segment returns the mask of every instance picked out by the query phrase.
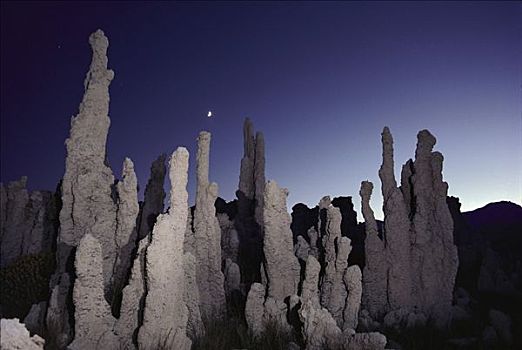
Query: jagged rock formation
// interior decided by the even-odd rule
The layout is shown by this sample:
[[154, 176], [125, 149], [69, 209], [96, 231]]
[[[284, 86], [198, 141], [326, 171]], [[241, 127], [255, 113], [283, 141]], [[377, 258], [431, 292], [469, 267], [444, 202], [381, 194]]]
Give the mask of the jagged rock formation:
[[183, 247], [188, 211], [188, 194], [186, 188], [188, 177], [188, 151], [180, 146], [173, 154], [170, 161], [170, 177], [171, 185], [169, 213], [160, 215], [157, 220], [152, 233], [152, 240], [147, 249], [146, 258], [146, 278], [147, 292], [143, 314], [143, 324], [139, 331], [138, 337], [139, 347], [147, 349], [159, 345], [158, 341], [165, 339], [167, 346], [173, 346], [177, 349], [190, 349], [191, 342], [185, 333], [189, 316], [187, 307], [184, 301], [185, 293], [185, 280]]
[[62, 209], [60, 213], [60, 232], [58, 238], [57, 271], [51, 282], [52, 291], [47, 318], [47, 324], [53, 324], [62, 339], [58, 345], [61, 349], [72, 340], [72, 331], [69, 325], [69, 317], [66, 305], [73, 272], [69, 261], [71, 255], [83, 236], [90, 234], [99, 240], [102, 249], [103, 279], [106, 298], [110, 300], [111, 289], [109, 285], [117, 253], [115, 240], [117, 209], [113, 196], [114, 175], [106, 163], [106, 143], [110, 120], [108, 116], [109, 102], [108, 87], [115, 74], [107, 68], [107, 56], [108, 40], [100, 29], [99, 30], [90, 35], [89, 42], [93, 52], [91, 64], [84, 83], [85, 91], [78, 115], [72, 118], [70, 136], [66, 141], [67, 154], [64, 176], [62, 182]]
[[23, 176], [20, 180], [9, 182], [7, 188], [0, 183], [0, 267], [5, 267], [21, 256], [51, 251], [56, 237], [56, 215], [58, 203], [53, 193], [48, 191], [34, 191], [30, 193], [26, 188], [28, 178]]
[[365, 242], [365, 265], [362, 277], [363, 288], [362, 299], [362, 303], [365, 309], [375, 318], [383, 318], [386, 310], [382, 307], [387, 304], [387, 266], [386, 257], [383, 253], [385, 247], [384, 240], [379, 237], [377, 224], [374, 215], [374, 213], [370, 206], [370, 199], [373, 189], [373, 184], [368, 181], [362, 181], [360, 192], [361, 200], [361, 209], [365, 222], [366, 239]]
[[127, 276], [131, 263], [133, 249], [135, 248], [137, 235], [137, 217], [139, 212], [138, 197], [138, 185], [133, 163], [129, 158], [125, 158], [122, 173], [122, 181], [119, 181], [116, 186], [118, 195], [117, 204], [117, 220], [115, 240], [116, 242], [117, 255], [114, 268], [114, 273], [112, 277], [112, 285], [114, 289], [114, 294], [120, 294], [123, 287], [127, 281]]
[[320, 264], [314, 256], [310, 255], [306, 262], [305, 277], [302, 285], [301, 298], [302, 302], [310, 302], [312, 307], [316, 308], [320, 308], [318, 285], [319, 287], [319, 276], [321, 268]]
[[145, 189], [144, 199], [140, 213], [138, 229], [138, 237], [140, 240], [147, 236], [152, 230], [157, 217], [163, 211], [165, 194], [164, 187], [164, 182], [166, 171], [166, 167], [165, 163], [166, 159], [166, 154], [161, 154], [152, 164], [150, 170], [150, 176]]
[[221, 233], [219, 223], [216, 217], [216, 212], [214, 204], [218, 195], [218, 187], [216, 183], [209, 183], [209, 157], [211, 136], [209, 132], [203, 131], [198, 136], [196, 204], [193, 223], [195, 243], [196, 271], [196, 277], [198, 284], [200, 299], [200, 309], [203, 316], [208, 315], [221, 314], [225, 309], [224, 277], [221, 271]]
[[119, 340], [119, 347], [125, 349], [135, 349], [135, 344], [134, 342], [137, 337], [138, 329], [141, 325], [140, 315], [143, 311], [143, 307], [145, 302], [145, 278], [144, 274], [145, 270], [145, 255], [148, 244], [148, 240], [144, 239], [139, 242], [138, 249], [136, 253], [128, 283], [122, 291], [122, 300], [119, 318], [114, 327], [114, 332]]
[[290, 228], [290, 216], [287, 212], [286, 205], [286, 199], [288, 195], [288, 190], [279, 188], [275, 181], [269, 181], [266, 185], [264, 199], [265, 204], [263, 213], [264, 221], [264, 245], [263, 249], [265, 258], [264, 267], [266, 273], [268, 285], [268, 296], [278, 300], [282, 300], [291, 295], [296, 294], [300, 277], [300, 266], [296, 258], [293, 253], [292, 234]]
[[349, 238], [345, 237], [341, 237], [341, 217], [340, 210], [332, 205], [327, 204], [330, 202], [328, 197], [324, 197], [320, 204], [320, 211], [321, 215], [322, 245], [324, 249], [324, 274], [320, 282], [320, 295], [321, 305], [327, 309], [335, 320], [337, 324], [341, 329], [350, 328], [355, 329], [357, 325], [358, 315], [361, 295], [361, 281], [360, 270], [358, 266], [354, 265], [348, 268], [348, 257], [351, 251], [351, 243]]
[[300, 303], [294, 302], [298, 307], [298, 315], [302, 325], [301, 331], [306, 345], [305, 349], [317, 350], [326, 348], [347, 349], [353, 350], [366, 349], [384, 349], [386, 342], [386, 337], [379, 333], [355, 333], [357, 310], [360, 303], [360, 271], [359, 267], [355, 265], [350, 267], [345, 275], [345, 280], [350, 283], [349, 288], [351, 296], [347, 301], [348, 309], [347, 307], [345, 327], [341, 329], [331, 313], [325, 308], [321, 307], [318, 298], [318, 293], [317, 284], [319, 279], [320, 265], [314, 257], [309, 256], [306, 267], [305, 277], [302, 288]]
[[227, 298], [229, 301], [235, 291], [241, 291], [241, 282], [240, 269], [238, 265], [230, 259], [225, 260], [224, 276], [225, 274], [225, 290]]
[[245, 314], [250, 330], [255, 334], [260, 334], [268, 322], [274, 322], [284, 328], [289, 328], [287, 321], [288, 306], [286, 299], [297, 294], [300, 277], [300, 266], [298, 260], [293, 253], [292, 234], [290, 230], [290, 217], [286, 209], [286, 200], [289, 190], [280, 188], [275, 181], [269, 181], [265, 186], [263, 215], [264, 225], [264, 243], [263, 248], [264, 256], [263, 271], [266, 275], [266, 288], [262, 284], [254, 283], [251, 287], [246, 301]]
[[264, 329], [265, 323], [265, 312], [264, 307], [265, 297], [266, 291], [264, 286], [260, 283], [253, 283], [250, 288], [247, 298], [245, 306], [245, 318], [250, 331], [252, 332], [255, 337], [259, 336]]
[[29, 350], [37, 350], [44, 349], [45, 341], [37, 335], [30, 336], [30, 333], [18, 319], [14, 318], [15, 319], [0, 319], [0, 348], [6, 350], [16, 350], [20, 349]]
[[235, 227], [233, 222], [226, 213], [218, 213], [217, 216], [219, 224], [221, 231], [221, 257], [222, 261], [226, 261], [228, 259], [237, 264], [239, 260], [239, 238], [238, 233]]
[[62, 183], [62, 208], [60, 212], [60, 231], [57, 241], [57, 270], [51, 281], [52, 292], [47, 313], [47, 325], [59, 340], [57, 346], [63, 349], [71, 340], [74, 335], [69, 324], [71, 303], [69, 290], [73, 282], [74, 271], [71, 263], [74, 252], [81, 239], [88, 234], [97, 240], [101, 247], [104, 297], [118, 315], [120, 294], [126, 282], [137, 235], [137, 217], [139, 210], [137, 199], [137, 181], [131, 159], [125, 159], [122, 181], [116, 182], [106, 159], [106, 144], [110, 120], [108, 115], [109, 105], [109, 85], [115, 74], [107, 68], [108, 40], [100, 29], [90, 35], [89, 42], [93, 52], [91, 64], [84, 83], [85, 91], [78, 114], [71, 119], [70, 135], [66, 142], [67, 154], [65, 172]]
[[[389, 129], [385, 127], [382, 134], [383, 150], [383, 162], [379, 172], [384, 200], [383, 208], [385, 217], [383, 238], [376, 236], [374, 219], [368, 204], [371, 188], [368, 184], [363, 184], [361, 191], [367, 233], [366, 250], [366, 261], [368, 266], [365, 270], [364, 285], [363, 306], [373, 319], [381, 319], [383, 315], [401, 309], [411, 312], [415, 310], [434, 320], [439, 327], [447, 326], [450, 316], [453, 289], [458, 263], [457, 251], [453, 241], [453, 223], [446, 203], [447, 185], [442, 179], [442, 154], [432, 151], [436, 139], [426, 130], [419, 132], [415, 161], [409, 161], [403, 166], [401, 178], [401, 188], [397, 188], [394, 174], [393, 155], [393, 140]], [[382, 292], [383, 283], [379, 279], [385, 276], [385, 298]]]
[[[103, 260], [104, 282], [106, 293], [111, 279], [114, 263], [116, 259], [116, 246], [114, 236], [116, 229], [117, 206], [113, 197], [114, 176], [106, 161], [106, 144], [110, 120], [108, 115], [109, 107], [109, 85], [115, 75], [112, 70], [107, 69], [107, 56], [108, 40], [102, 31], [98, 30], [90, 36], [89, 40], [93, 53], [91, 64], [84, 83], [85, 91], [78, 115], [72, 118], [71, 123], [70, 137], [66, 140], [67, 153], [65, 171], [62, 184], [62, 209], [60, 213], [60, 234], [58, 240], [59, 245], [64, 245], [68, 247], [76, 247], [83, 236], [89, 233], [99, 240], [102, 247]], [[68, 256], [60, 256], [59, 266], [63, 266], [62, 259]]]
[[359, 312], [362, 296], [362, 273], [358, 265], [352, 265], [346, 269], [343, 280], [345, 286], [348, 294], [345, 303], [343, 315], [343, 329], [349, 328], [356, 330], [358, 323]]
[[239, 188], [236, 194], [238, 199], [237, 206], [237, 216], [235, 217], [234, 224], [238, 234], [239, 242], [239, 257], [238, 261], [241, 271], [241, 277], [244, 282], [248, 284], [260, 280], [260, 266], [262, 258], [263, 224], [263, 209], [265, 178], [264, 138], [262, 133], [258, 132], [255, 136], [252, 122], [247, 118], [245, 121], [243, 129], [244, 141], [244, 153], [241, 163], [239, 184]]
[[320, 350], [326, 348], [339, 348], [341, 344], [341, 339], [342, 333], [331, 314], [324, 308], [320, 308], [314, 307], [311, 301], [304, 301], [299, 310], [299, 315], [300, 319], [303, 324], [303, 337], [306, 343], [306, 350]]

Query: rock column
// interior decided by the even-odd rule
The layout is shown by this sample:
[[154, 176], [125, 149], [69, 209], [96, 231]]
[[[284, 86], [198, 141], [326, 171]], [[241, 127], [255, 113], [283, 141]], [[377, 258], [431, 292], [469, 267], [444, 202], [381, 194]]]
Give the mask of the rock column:
[[186, 330], [188, 318], [188, 310], [184, 301], [185, 291], [185, 280], [183, 247], [188, 209], [188, 194], [186, 188], [188, 177], [188, 151], [180, 146], [173, 154], [170, 161], [170, 179], [171, 183], [170, 202], [170, 209], [168, 213], [159, 216], [152, 232], [152, 240], [147, 249], [146, 258], [146, 278], [147, 292], [143, 317], [143, 324], [139, 331], [138, 340], [140, 348], [148, 349], [162, 344], [179, 349], [190, 349], [191, 343], [186, 334]]
[[216, 183], [209, 183], [209, 157], [211, 136], [209, 132], [204, 131], [200, 133], [198, 140], [196, 206], [194, 214], [194, 232], [195, 238], [196, 276], [200, 297], [200, 309], [203, 316], [218, 315], [222, 314], [225, 309], [224, 277], [221, 271], [221, 233], [219, 223], [216, 217], [216, 213], [214, 204], [218, 195], [218, 187]]

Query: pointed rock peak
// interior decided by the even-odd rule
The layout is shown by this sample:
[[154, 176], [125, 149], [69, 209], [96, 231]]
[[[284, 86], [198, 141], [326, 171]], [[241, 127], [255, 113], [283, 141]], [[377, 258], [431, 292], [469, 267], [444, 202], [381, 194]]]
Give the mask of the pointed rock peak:
[[319, 208], [319, 209], [323, 209], [328, 208], [331, 204], [331, 200], [330, 196], [326, 196], [322, 197], [318, 204]]
[[100, 29], [98, 29], [89, 36], [89, 42], [94, 51], [106, 52], [107, 49], [109, 44], [108, 39], [105, 35], [103, 31]]
[[211, 133], [207, 131], [202, 131], [199, 133], [198, 140], [203, 141], [210, 140], [211, 136]]
[[420, 131], [417, 135], [417, 146], [415, 154], [416, 161], [419, 158], [429, 157], [435, 144], [436, 144], [436, 138], [427, 130], [425, 129]]
[[362, 181], [361, 184], [360, 192], [359, 192], [364, 201], [367, 197], [369, 201], [369, 199], [372, 193], [373, 189], [373, 183], [369, 181]]
[[253, 124], [249, 118], [246, 118], [244, 124], [243, 128], [244, 140], [244, 156], [253, 159], [254, 157], [254, 142], [255, 144], [254, 135], [254, 129]]
[[131, 171], [133, 171], [134, 167], [134, 163], [133, 162], [130, 158], [126, 157], [124, 160], [123, 167], [123, 173], [125, 174]]

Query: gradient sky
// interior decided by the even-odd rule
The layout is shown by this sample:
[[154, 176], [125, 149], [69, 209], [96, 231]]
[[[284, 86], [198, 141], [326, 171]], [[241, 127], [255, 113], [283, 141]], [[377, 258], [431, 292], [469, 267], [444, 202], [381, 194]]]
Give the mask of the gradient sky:
[[[91, 57], [87, 36], [100, 27], [109, 38], [109, 67], [116, 72], [111, 87], [110, 117], [112, 121], [108, 141], [108, 158], [116, 176], [120, 176], [123, 159], [127, 155], [134, 161], [142, 193], [145, 187], [151, 162], [162, 152], [170, 152], [182, 144], [192, 153], [189, 188], [192, 203], [195, 187], [195, 148], [198, 131], [205, 129], [212, 133], [211, 179], [219, 184], [221, 197], [231, 201], [237, 188], [242, 147], [242, 121], [247, 115], [266, 136], [267, 177], [290, 189], [288, 208], [299, 201], [314, 206], [323, 195], [352, 195], [359, 212], [359, 184], [364, 179], [375, 183], [372, 205], [378, 218], [382, 217], [380, 187], [377, 171], [381, 163], [380, 133], [385, 125], [389, 126], [395, 139], [395, 170], [398, 178], [401, 165], [414, 154], [417, 132], [427, 127], [439, 140], [434, 148], [445, 154], [444, 177], [450, 186], [449, 194], [460, 197], [464, 210], [474, 209], [492, 201], [509, 200], [522, 205], [522, 2], [392, 3], [388, 2], [270, 3], [70, 3], [38, 3], [1, 2], [1, 178], [3, 183], [27, 174], [30, 188], [54, 189], [64, 172], [65, 146], [71, 116], [76, 114], [83, 94], [83, 82]], [[216, 118], [205, 118], [210, 108]]]

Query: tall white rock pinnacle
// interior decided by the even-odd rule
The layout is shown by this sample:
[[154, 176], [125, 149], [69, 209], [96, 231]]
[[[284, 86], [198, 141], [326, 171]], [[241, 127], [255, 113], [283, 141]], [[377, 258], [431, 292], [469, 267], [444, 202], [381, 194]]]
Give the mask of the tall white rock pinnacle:
[[209, 158], [211, 135], [209, 132], [203, 131], [199, 134], [198, 140], [196, 205], [194, 213], [194, 225], [196, 269], [196, 278], [199, 290], [200, 298], [200, 309], [203, 317], [223, 313], [226, 307], [224, 284], [224, 276], [221, 270], [221, 232], [218, 220], [216, 216], [215, 204], [218, 194], [218, 187], [216, 183], [209, 183]]
[[146, 278], [147, 292], [143, 317], [143, 324], [139, 330], [138, 337], [139, 347], [147, 349], [160, 345], [163, 340], [169, 346], [179, 349], [190, 349], [191, 342], [187, 336], [188, 309], [185, 303], [185, 274], [184, 267], [185, 261], [183, 247], [188, 211], [188, 194], [186, 188], [188, 177], [188, 164], [189, 152], [184, 148], [180, 147], [171, 156], [169, 174], [171, 184], [169, 212], [158, 217], [152, 233], [152, 239], [146, 253]]

